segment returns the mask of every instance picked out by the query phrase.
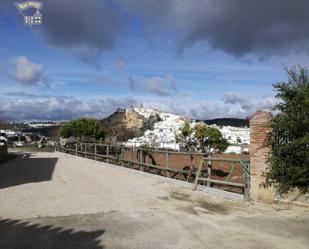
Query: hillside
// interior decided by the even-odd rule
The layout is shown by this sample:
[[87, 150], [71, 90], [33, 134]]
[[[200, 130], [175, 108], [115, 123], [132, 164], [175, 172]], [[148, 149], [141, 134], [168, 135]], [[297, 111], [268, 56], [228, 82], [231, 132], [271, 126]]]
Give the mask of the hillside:
[[214, 124], [218, 126], [225, 126], [242, 127], [249, 127], [249, 120], [247, 119], [229, 118], [216, 118], [218, 119], [204, 120], [202, 121], [209, 125], [213, 125]]
[[175, 134], [183, 125], [185, 120], [183, 117], [170, 113], [162, 112], [147, 108], [135, 108], [136, 112], [137, 111], [146, 118], [151, 117], [149, 116], [155, 115], [159, 117], [158, 121], [154, 123], [152, 128], [145, 131], [144, 135], [139, 137], [134, 138], [129, 140], [124, 144], [127, 146], [134, 146], [132, 147], [139, 146], [145, 144], [160, 148], [164, 148], [178, 150], [180, 146], [176, 143]]
[[[149, 108], [141, 107], [134, 107], [126, 109], [119, 109], [114, 113], [101, 121], [103, 126], [107, 130], [108, 136], [112, 142], [117, 141], [124, 141], [126, 146], [134, 147], [146, 144], [159, 148], [164, 148], [168, 149], [179, 150], [180, 148], [175, 139], [175, 135], [184, 124], [185, 118], [175, 114], [160, 111]], [[238, 127], [245, 120], [237, 119], [216, 119], [222, 122], [213, 123], [209, 122], [213, 126], [217, 127], [222, 133], [224, 137], [228, 140], [230, 144], [249, 144], [250, 132], [248, 127]], [[240, 150], [239, 146], [233, 147], [231, 145], [228, 151], [238, 153]], [[226, 125], [221, 125], [224, 120], [224, 124], [238, 124], [234, 126]], [[198, 122], [193, 121], [192, 125], [194, 125]]]
[[[100, 121], [102, 125], [105, 129], [108, 137], [113, 141], [126, 141], [133, 138], [138, 137], [143, 135], [145, 131], [152, 128], [155, 122], [159, 121], [160, 117], [155, 113], [157, 112], [147, 111], [149, 109], [143, 108], [143, 109], [135, 107], [136, 108], [121, 109], [117, 109], [117, 111], [108, 117]], [[144, 114], [147, 113], [147, 115]]]

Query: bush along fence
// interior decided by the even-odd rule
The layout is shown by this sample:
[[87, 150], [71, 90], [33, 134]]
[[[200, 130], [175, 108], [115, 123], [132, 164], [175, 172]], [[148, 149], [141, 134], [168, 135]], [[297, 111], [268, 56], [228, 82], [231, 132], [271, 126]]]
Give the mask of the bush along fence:
[[167, 177], [194, 183], [194, 191], [198, 184], [244, 194], [246, 200], [249, 196], [249, 191], [250, 177], [248, 155], [226, 154], [216, 154], [208, 155], [203, 153], [181, 152], [158, 150], [153, 150], [146, 148], [134, 148], [102, 144], [82, 143], [69, 143], [57, 150], [74, 155], [105, 162], [138, 170]]

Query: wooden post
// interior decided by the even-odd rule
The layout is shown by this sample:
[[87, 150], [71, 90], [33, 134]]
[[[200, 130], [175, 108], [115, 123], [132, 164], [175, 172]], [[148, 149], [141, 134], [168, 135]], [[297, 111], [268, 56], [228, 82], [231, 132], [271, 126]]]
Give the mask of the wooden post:
[[134, 148], [132, 146], [131, 151], [131, 160], [134, 161]]
[[[109, 147], [107, 144], [106, 149], [106, 156], [108, 156], [109, 156]], [[107, 157], [106, 160], [107, 163], [109, 163], [109, 158]]]
[[97, 156], [96, 158], [97, 152], [97, 144], [94, 144], [94, 155], [95, 153], [94, 159], [97, 160]]
[[198, 182], [200, 175], [204, 162], [204, 157], [202, 157], [202, 159], [200, 161], [197, 172], [196, 174], [194, 183], [193, 188], [192, 190], [196, 190], [197, 188]]
[[77, 157], [78, 153], [78, 143], [76, 141], [75, 148], [75, 154]]
[[[143, 163], [143, 152], [141, 149], [139, 152], [140, 156], [139, 161], [140, 159], [140, 163]], [[143, 167], [144, 166], [140, 165], [140, 170], [143, 171]]]
[[84, 144], [84, 149], [85, 147], [84, 152], [84, 157], [87, 158], [86, 151], [87, 153], [87, 144]]
[[[170, 161], [169, 152], [167, 152], [166, 155], [166, 168], [169, 169], [170, 167]], [[167, 173], [167, 177], [170, 177], [170, 172], [168, 169]]]
[[190, 176], [191, 176], [194, 165], [193, 163], [194, 159], [194, 154], [190, 154], [190, 168], [187, 178], [187, 182], [189, 182]]
[[[212, 167], [212, 161], [210, 160], [209, 159], [207, 162], [207, 167], [208, 179], [211, 179]], [[211, 183], [209, 180], [207, 183], [207, 187], [211, 187]], [[211, 157], [211, 155], [208, 155], [208, 158], [210, 159]]]
[[125, 164], [123, 160], [124, 160], [124, 154], [125, 152], [123, 147], [121, 145], [120, 161], [121, 159], [121, 166], [124, 166]]

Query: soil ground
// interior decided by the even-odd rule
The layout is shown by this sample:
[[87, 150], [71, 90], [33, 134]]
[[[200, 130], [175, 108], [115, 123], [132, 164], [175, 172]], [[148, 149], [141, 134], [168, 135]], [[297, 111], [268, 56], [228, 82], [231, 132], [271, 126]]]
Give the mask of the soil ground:
[[59, 153], [23, 153], [0, 166], [0, 249], [69, 249], [136, 248], [239, 248], [309, 248], [309, 209], [287, 205], [269, 205], [229, 200], [200, 191], [192, 191], [190, 184], [128, 169], [117, 166]]

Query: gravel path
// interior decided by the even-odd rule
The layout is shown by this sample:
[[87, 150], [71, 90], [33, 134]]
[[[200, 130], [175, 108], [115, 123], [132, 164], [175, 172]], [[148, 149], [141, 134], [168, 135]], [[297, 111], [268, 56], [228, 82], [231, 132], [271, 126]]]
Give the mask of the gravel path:
[[285, 205], [267, 206], [223, 199], [200, 191], [192, 192], [189, 185], [179, 182], [171, 181], [132, 170], [59, 153], [35, 153], [17, 157], [0, 166], [0, 248], [10, 249], [17, 248], [45, 249], [84, 248], [94, 249], [111, 248], [241, 248], [308, 248], [309, 242], [309, 210]]

